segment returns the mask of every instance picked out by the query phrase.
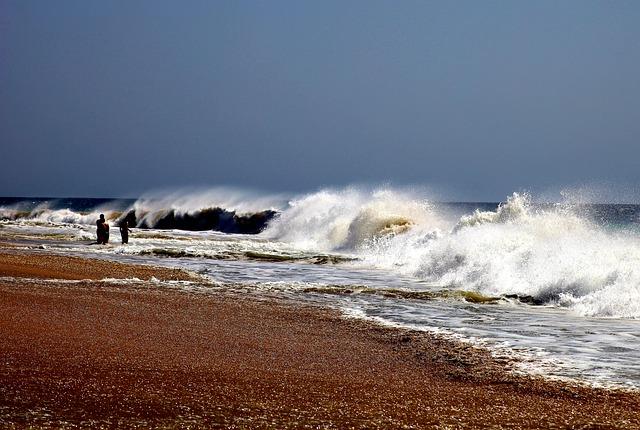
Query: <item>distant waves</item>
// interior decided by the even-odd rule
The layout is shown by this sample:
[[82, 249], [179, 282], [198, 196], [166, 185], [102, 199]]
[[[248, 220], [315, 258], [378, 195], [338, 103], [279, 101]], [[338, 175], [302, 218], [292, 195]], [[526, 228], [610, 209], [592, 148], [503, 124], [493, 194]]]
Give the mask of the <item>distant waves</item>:
[[92, 199], [78, 199], [52, 200], [40, 199], [36, 201], [16, 201], [0, 206], [0, 220], [13, 221], [26, 221], [38, 223], [55, 223], [93, 225], [102, 212], [108, 221], [116, 226], [126, 219], [130, 227], [146, 229], [159, 229], [166, 230], [173, 229], [191, 231], [217, 231], [226, 233], [249, 234], [257, 234], [264, 230], [271, 219], [278, 213], [274, 210], [269, 209], [253, 212], [238, 213], [234, 210], [217, 207], [207, 207], [189, 210], [173, 207], [155, 207], [147, 208], [137, 204], [124, 206], [121, 200], [96, 200], [94, 205]]

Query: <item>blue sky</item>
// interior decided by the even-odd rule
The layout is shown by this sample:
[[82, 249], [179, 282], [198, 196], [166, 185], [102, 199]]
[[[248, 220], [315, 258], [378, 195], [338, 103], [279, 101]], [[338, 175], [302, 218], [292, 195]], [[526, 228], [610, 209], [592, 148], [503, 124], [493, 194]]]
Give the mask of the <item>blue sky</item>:
[[151, 188], [229, 185], [273, 191], [299, 191], [356, 183], [419, 184], [448, 190], [455, 198], [470, 200], [499, 200], [517, 189], [541, 192], [565, 186], [605, 183], [633, 188], [640, 180], [640, 4], [634, 1], [205, 1], [0, 1], [0, 140], [2, 147], [0, 196], [134, 196]]

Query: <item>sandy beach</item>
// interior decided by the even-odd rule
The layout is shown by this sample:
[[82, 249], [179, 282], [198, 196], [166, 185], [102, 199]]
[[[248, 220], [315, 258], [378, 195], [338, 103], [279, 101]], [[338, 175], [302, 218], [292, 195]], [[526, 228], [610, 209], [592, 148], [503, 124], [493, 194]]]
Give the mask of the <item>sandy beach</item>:
[[482, 350], [426, 334], [378, 327], [364, 322], [344, 319], [332, 311], [271, 300], [260, 301], [223, 293], [205, 295], [152, 286], [136, 287], [99, 280], [105, 277], [171, 280], [196, 280], [184, 271], [51, 255], [45, 252], [5, 247], [0, 253], [0, 427], [137, 427], [327, 428], [640, 428], [640, 394], [589, 388], [508, 374], [504, 366]]

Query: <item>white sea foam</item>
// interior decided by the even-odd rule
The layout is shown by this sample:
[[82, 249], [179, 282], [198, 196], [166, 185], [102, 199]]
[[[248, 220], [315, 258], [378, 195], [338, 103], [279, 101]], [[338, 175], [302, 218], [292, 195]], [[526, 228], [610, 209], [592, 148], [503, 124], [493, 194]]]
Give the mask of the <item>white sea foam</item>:
[[28, 211], [20, 204], [8, 207], [0, 207], [0, 219], [29, 221], [35, 223], [69, 224], [78, 225], [95, 225], [100, 214], [104, 214], [107, 220], [113, 220], [119, 216], [120, 212], [110, 208], [108, 204], [105, 204], [95, 207], [88, 211], [74, 211], [68, 208], [58, 208], [52, 207], [55, 200], [43, 202]]
[[[351, 187], [343, 189], [327, 189], [286, 200], [279, 196], [258, 197], [254, 194], [230, 189], [219, 189], [144, 196], [133, 207], [148, 214], [172, 209], [187, 212], [215, 206], [232, 210], [253, 212], [276, 208], [280, 212], [260, 235], [230, 241], [211, 234], [177, 237], [178, 232], [169, 233], [175, 240], [138, 237], [129, 247], [117, 247], [90, 251], [127, 254], [156, 254], [179, 257], [210, 258], [243, 258], [250, 253], [263, 253], [295, 258], [300, 253], [342, 253], [357, 257], [359, 261], [348, 264], [385, 269], [441, 287], [476, 291], [486, 296], [518, 295], [531, 297], [536, 302], [565, 307], [582, 316], [640, 319], [640, 234], [629, 230], [607, 228], [590, 221], [580, 213], [580, 201], [571, 200], [569, 205], [547, 206], [534, 205], [527, 194], [514, 194], [496, 209], [452, 217], [419, 193], [386, 187], [373, 189]], [[117, 213], [108, 211], [108, 205], [83, 214], [64, 209], [51, 210], [46, 204], [33, 209], [22, 232], [37, 228], [40, 233], [57, 234], [61, 232], [43, 228], [78, 227], [64, 230], [77, 239], [92, 239], [95, 219], [100, 211], [113, 218]], [[30, 223], [53, 223], [43, 227]]]
[[406, 232], [414, 225], [432, 225], [435, 229], [440, 221], [432, 213], [428, 200], [418, 198], [410, 193], [385, 189], [367, 190], [352, 188], [341, 190], [324, 190], [297, 198], [289, 202], [289, 207], [275, 220], [271, 222], [264, 236], [269, 238], [291, 243], [306, 249], [312, 248], [326, 251], [337, 250], [356, 250], [379, 238], [393, 236]]
[[213, 188], [203, 188], [166, 190], [147, 193], [137, 200], [133, 206], [137, 217], [145, 216], [150, 219], [150, 225], [154, 224], [153, 217], [157, 217], [173, 209], [178, 214], [188, 214], [209, 208], [220, 208], [240, 214], [251, 214], [267, 210], [279, 210], [286, 202], [286, 197], [278, 194], [270, 195], [260, 194], [252, 191], [229, 187], [217, 187]]
[[144, 221], [146, 225], [153, 226], [157, 220], [172, 212], [176, 215], [194, 214], [203, 210], [217, 208], [240, 215], [250, 215], [270, 210], [277, 211], [282, 210], [286, 205], [288, 197], [281, 194], [263, 194], [253, 191], [230, 187], [196, 188], [186, 188], [159, 190], [147, 193], [137, 199], [131, 207], [123, 208], [120, 201], [108, 202], [84, 211], [77, 211], [67, 208], [56, 208], [57, 200], [45, 201], [34, 208], [29, 208], [22, 203], [18, 203], [10, 206], [0, 207], [0, 219], [17, 220], [25, 220], [37, 222], [90, 225], [94, 225], [99, 216], [102, 212], [108, 220], [113, 221], [132, 210], [134, 211], [138, 221]]
[[82, 212], [84, 213], [75, 212], [69, 209], [58, 209], [54, 210], [50, 209], [35, 209], [31, 214], [29, 218], [30, 221], [67, 224], [77, 224], [86, 225], [95, 224], [98, 219], [100, 214], [104, 214], [107, 221], [113, 221], [119, 214], [118, 212], [111, 210], [94, 210], [90, 212]]
[[558, 209], [533, 211], [528, 196], [515, 194], [494, 212], [479, 212], [463, 217], [451, 233], [427, 240], [412, 234], [394, 237], [383, 246], [377, 246], [368, 257], [379, 265], [397, 269], [434, 283], [444, 286], [476, 291], [489, 296], [514, 294], [533, 297], [537, 302], [564, 305], [581, 315], [607, 317], [640, 318], [640, 238], [626, 233], [609, 231], [592, 223], [569, 211]]
[[408, 193], [388, 189], [369, 191], [348, 189], [344, 190], [325, 190], [296, 199], [265, 232], [263, 236], [292, 243], [306, 249], [339, 250], [356, 253], [365, 264], [400, 272], [443, 287], [476, 291], [487, 296], [519, 295], [532, 297], [537, 302], [567, 307], [580, 315], [603, 317], [640, 318], [640, 237], [628, 232], [608, 230], [589, 221], [571, 207], [561, 206], [534, 209], [529, 195], [515, 193], [494, 211], [479, 211], [463, 216], [456, 222], [447, 221], [436, 215], [432, 205]]

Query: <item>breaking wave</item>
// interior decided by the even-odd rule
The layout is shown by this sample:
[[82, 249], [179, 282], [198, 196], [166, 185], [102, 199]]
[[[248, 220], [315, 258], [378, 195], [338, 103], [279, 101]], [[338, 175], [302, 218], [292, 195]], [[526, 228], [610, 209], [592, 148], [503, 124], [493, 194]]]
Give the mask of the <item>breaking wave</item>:
[[126, 220], [131, 228], [200, 231], [212, 230], [228, 233], [256, 234], [263, 230], [282, 204], [283, 198], [278, 196], [262, 197], [252, 193], [228, 188], [205, 190], [163, 192], [150, 193], [134, 201], [123, 200], [81, 199], [54, 200], [36, 199], [30, 202], [20, 201], [13, 204], [0, 206], [0, 220], [23, 221], [35, 223], [48, 223], [94, 225], [100, 214], [104, 214], [107, 221], [116, 224]]
[[365, 190], [350, 188], [343, 190], [324, 190], [291, 200], [288, 206], [269, 226], [264, 234], [267, 238], [295, 244], [301, 248], [334, 251], [356, 251], [382, 238], [402, 235], [417, 226], [430, 226], [436, 229], [443, 224], [434, 213], [428, 200], [419, 198], [411, 193], [389, 189]]
[[[37, 201], [30, 204], [1, 204], [0, 218], [21, 222], [45, 222], [94, 225], [99, 213], [103, 213], [115, 224], [126, 218], [133, 227], [155, 229], [214, 230], [231, 233], [259, 233], [259, 239], [288, 245], [311, 255], [342, 255], [351, 264], [378, 268], [417, 278], [432, 287], [473, 292], [485, 297], [526, 297], [529, 303], [562, 306], [584, 316], [640, 319], [640, 233], [638, 229], [639, 205], [585, 205], [573, 201], [569, 204], [536, 204], [529, 195], [514, 193], [501, 204], [466, 206], [437, 204], [417, 192], [389, 188], [367, 189], [351, 187], [342, 189], [327, 189], [291, 198], [279, 195], [267, 196], [230, 189], [150, 194], [134, 201], [101, 201], [74, 207], [58, 201]], [[243, 258], [271, 261], [289, 261], [274, 255], [242, 254]], [[183, 255], [177, 248], [175, 256]]]
[[620, 226], [618, 214], [639, 209], [630, 206], [569, 204], [534, 204], [528, 194], [515, 193], [491, 210], [477, 210], [455, 217], [442, 205], [437, 205], [409, 192], [387, 189], [368, 191], [350, 188], [342, 190], [324, 190], [291, 200], [288, 208], [276, 217], [262, 234], [267, 238], [294, 244], [303, 249], [318, 249], [327, 252], [343, 252], [356, 255], [360, 263], [415, 277], [436, 287], [475, 292], [485, 297], [515, 297], [532, 304], [567, 307], [580, 315], [617, 318], [640, 318], [640, 236], [632, 220]]
[[286, 201], [283, 196], [266, 196], [248, 191], [230, 188], [216, 188], [203, 190], [164, 192], [150, 193], [137, 200], [126, 216], [130, 222], [140, 228], [173, 229], [196, 231], [214, 230], [229, 233], [255, 234], [261, 232]]
[[372, 264], [411, 275], [438, 286], [474, 291], [485, 296], [514, 296], [531, 297], [532, 303], [565, 306], [584, 316], [640, 318], [640, 236], [629, 229], [609, 229], [597, 224], [576, 212], [576, 207], [557, 206], [544, 209], [536, 208], [528, 195], [514, 194], [494, 211], [476, 211], [470, 215], [462, 216], [450, 232], [437, 234], [415, 227], [408, 233], [373, 243], [361, 252], [364, 259]]

